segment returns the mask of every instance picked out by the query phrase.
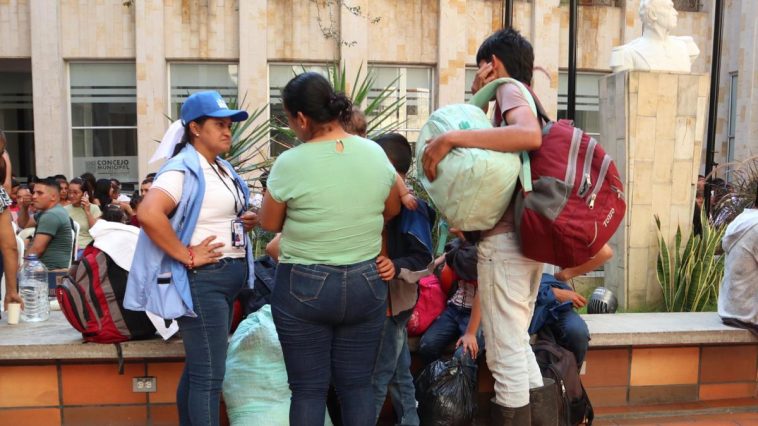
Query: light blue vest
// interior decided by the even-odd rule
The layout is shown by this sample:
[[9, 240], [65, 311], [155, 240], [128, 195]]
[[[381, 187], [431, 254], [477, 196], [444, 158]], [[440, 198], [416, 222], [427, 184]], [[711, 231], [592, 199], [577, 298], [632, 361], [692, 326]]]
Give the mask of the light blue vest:
[[[184, 316], [196, 317], [190, 290], [187, 270], [183, 264], [175, 260], [154, 244], [145, 232], [141, 229], [128, 280], [123, 307], [136, 311], [148, 311], [166, 319], [172, 319]], [[156, 176], [169, 171], [180, 171], [185, 174], [181, 199], [170, 222], [172, 227], [184, 245], [189, 245], [197, 223], [205, 191], [205, 182], [197, 151], [188, 143], [179, 153], [164, 164]], [[219, 158], [218, 161], [226, 167], [237, 181], [244, 194], [245, 209], [248, 208], [249, 191], [246, 182], [237, 174], [229, 163]], [[252, 242], [248, 241], [246, 257], [248, 265], [248, 286], [252, 289], [254, 281]], [[158, 284], [158, 275], [164, 276], [170, 274], [170, 283]]]

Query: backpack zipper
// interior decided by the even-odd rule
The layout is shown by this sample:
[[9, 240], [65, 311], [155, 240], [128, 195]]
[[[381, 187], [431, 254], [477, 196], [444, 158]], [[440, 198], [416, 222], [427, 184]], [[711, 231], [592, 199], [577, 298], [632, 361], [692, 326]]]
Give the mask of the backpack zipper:
[[575, 180], [575, 176], [576, 172], [578, 155], [583, 133], [579, 128], [574, 128], [574, 130], [571, 142], [566, 169], [566, 173], [564, 180], [569, 188], [573, 188]]
[[594, 206], [597, 195], [601, 189], [607, 174], [609, 168], [611, 163], [611, 157], [606, 154], [604, 158], [599, 172], [598, 179], [593, 190], [590, 195], [588, 205], [590, 209], [594, 209]]
[[597, 145], [597, 139], [591, 138], [588, 144], [583, 165], [583, 181], [578, 190], [577, 195], [581, 198], [583, 198], [589, 190], [592, 184], [590, 171], [591, 173], [592, 160], [594, 155], [594, 151]]

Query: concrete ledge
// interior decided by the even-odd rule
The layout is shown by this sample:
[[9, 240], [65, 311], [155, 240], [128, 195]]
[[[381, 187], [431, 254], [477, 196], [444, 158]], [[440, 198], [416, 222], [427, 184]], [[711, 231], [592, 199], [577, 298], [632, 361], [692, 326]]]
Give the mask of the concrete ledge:
[[[20, 323], [16, 325], [8, 325], [6, 315], [0, 322], [0, 360], [58, 360], [81, 359], [117, 359], [116, 347], [112, 344], [84, 343], [81, 336], [68, 322], [60, 311], [52, 311], [49, 321], [37, 323]], [[148, 359], [169, 358], [184, 358], [184, 349], [181, 339], [173, 338], [166, 342], [159, 338], [147, 340], [121, 343], [123, 357], [129, 359], [144, 358]]]
[[[583, 315], [592, 336], [590, 347], [669, 346], [712, 344], [743, 344], [758, 343], [758, 339], [748, 331], [724, 325], [715, 312], [701, 313], [651, 313], [592, 315]], [[40, 323], [23, 323], [9, 327], [4, 317], [0, 323], [3, 337], [0, 341], [0, 360], [60, 360], [83, 359], [117, 359], [116, 346], [109, 344], [83, 343], [81, 335], [69, 325], [60, 311], [52, 311], [50, 320]], [[184, 351], [181, 339], [175, 337], [166, 342], [159, 338], [122, 343], [123, 355], [126, 359], [184, 358]], [[410, 339], [409, 344], [414, 352], [417, 345], [417, 339]]]
[[588, 326], [591, 336], [590, 346], [595, 347], [687, 345], [710, 344], [735, 344], [758, 343], [758, 338], [747, 330], [724, 325], [716, 312], [703, 312], [701, 313], [638, 313], [582, 315]]

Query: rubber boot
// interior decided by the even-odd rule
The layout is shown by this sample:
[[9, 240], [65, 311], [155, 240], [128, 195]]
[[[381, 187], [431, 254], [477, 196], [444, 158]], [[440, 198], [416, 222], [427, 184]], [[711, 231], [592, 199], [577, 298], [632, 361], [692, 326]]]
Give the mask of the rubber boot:
[[559, 399], [558, 388], [555, 381], [551, 378], [543, 377], [543, 386], [541, 387], [530, 389], [531, 423], [535, 426], [559, 426]]
[[494, 398], [491, 399], [490, 416], [491, 419], [490, 426], [531, 426], [531, 416], [530, 405], [528, 404], [522, 407], [515, 408], [502, 406], [496, 403]]

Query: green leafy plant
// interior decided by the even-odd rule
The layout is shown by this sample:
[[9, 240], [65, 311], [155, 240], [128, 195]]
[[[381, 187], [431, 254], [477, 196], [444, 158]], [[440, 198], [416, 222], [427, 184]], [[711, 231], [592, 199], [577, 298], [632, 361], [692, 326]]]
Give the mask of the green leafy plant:
[[719, 200], [712, 200], [713, 204], [711, 217], [713, 222], [719, 226], [726, 226], [746, 208], [752, 206], [756, 200], [756, 192], [758, 188], [758, 156], [753, 156], [739, 162], [735, 162], [721, 165], [714, 170], [709, 176], [723, 175], [727, 178], [728, 184], [725, 194]]
[[348, 93], [348, 81], [344, 64], [332, 63], [327, 69], [329, 79], [336, 91], [344, 93], [350, 98], [354, 105], [359, 106], [367, 103], [363, 111], [367, 119], [367, 132], [370, 139], [385, 133], [397, 130], [402, 123], [397, 120], [398, 111], [405, 105], [405, 97], [398, 96], [393, 101], [392, 97], [396, 96], [397, 91], [396, 84], [399, 78], [395, 78], [386, 86], [378, 90], [373, 99], [368, 99], [376, 81], [376, 74], [370, 71], [364, 73], [363, 64], [359, 68]]
[[[232, 142], [231, 149], [221, 157], [229, 161], [238, 173], [245, 178], [251, 188], [259, 187], [259, 178], [261, 171], [269, 169], [274, 160], [267, 155], [270, 143], [270, 131], [271, 127], [270, 120], [259, 120], [267, 111], [268, 105], [264, 105], [249, 112], [249, 118], [245, 121], [233, 123], [232, 128]], [[228, 101], [229, 109], [246, 109], [244, 98], [239, 104], [235, 98]]]
[[724, 273], [724, 257], [718, 253], [725, 228], [713, 226], [701, 213], [702, 227], [702, 235], [696, 235], [693, 231], [682, 248], [682, 237], [681, 228], [677, 226], [673, 246], [670, 248], [661, 230], [660, 218], [656, 215], [655, 220], [658, 231], [658, 239], [659, 253], [657, 259], [657, 278], [663, 292], [664, 307], [667, 312], [694, 312], [714, 310], [717, 302], [719, 286]]

